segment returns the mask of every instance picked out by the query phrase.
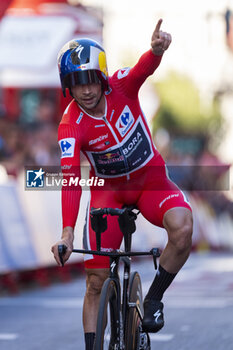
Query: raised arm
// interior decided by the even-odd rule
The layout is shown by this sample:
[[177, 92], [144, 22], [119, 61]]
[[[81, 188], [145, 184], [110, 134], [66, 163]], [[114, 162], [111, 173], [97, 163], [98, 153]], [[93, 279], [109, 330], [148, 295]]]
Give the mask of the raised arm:
[[167, 33], [160, 30], [162, 22], [161, 18], [157, 23], [151, 39], [151, 49], [142, 55], [139, 60], [134, 67], [122, 69], [116, 72], [113, 76], [112, 81], [114, 85], [119, 91], [125, 95], [130, 98], [137, 98], [138, 92], [141, 86], [147, 78], [148, 76], [152, 75], [159, 65], [161, 61], [162, 56], [165, 50], [167, 50], [171, 42], [171, 34]]

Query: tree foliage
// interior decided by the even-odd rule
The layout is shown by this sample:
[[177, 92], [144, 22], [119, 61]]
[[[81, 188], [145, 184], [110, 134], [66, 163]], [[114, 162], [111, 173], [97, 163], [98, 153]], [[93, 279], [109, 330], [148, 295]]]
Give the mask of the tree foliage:
[[153, 121], [153, 129], [154, 133], [160, 126], [166, 129], [172, 134], [176, 133], [201, 134], [210, 137], [215, 133], [215, 137], [221, 131], [222, 119], [219, 107], [218, 101], [214, 99], [210, 101], [206, 101], [204, 97], [200, 95], [199, 90], [191, 80], [185, 76], [182, 76], [172, 71], [164, 80], [156, 84], [156, 90], [160, 100], [160, 107]]

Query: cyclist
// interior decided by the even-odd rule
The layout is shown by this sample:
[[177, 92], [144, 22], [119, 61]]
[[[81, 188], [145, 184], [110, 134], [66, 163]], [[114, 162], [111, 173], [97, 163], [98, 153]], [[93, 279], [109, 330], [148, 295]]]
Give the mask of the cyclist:
[[[133, 204], [137, 206], [143, 216], [153, 224], [165, 228], [168, 235], [168, 242], [161, 256], [158, 270], [144, 301], [144, 309], [143, 328], [149, 332], [158, 332], [164, 324], [162, 296], [189, 256], [191, 247], [192, 225], [192, 214], [190, 206], [183, 193], [168, 177], [164, 161], [153, 143], [151, 135], [138, 100], [138, 91], [147, 77], [153, 73], [159, 65], [164, 52], [171, 44], [171, 35], [161, 30], [162, 19], [160, 18], [152, 35], [151, 48], [143, 54], [135, 66], [116, 71], [112, 77], [108, 76], [105, 51], [97, 42], [89, 39], [79, 39], [68, 42], [61, 50], [58, 56], [58, 63], [62, 88], [65, 96], [67, 88], [73, 99], [66, 109], [59, 127], [58, 136], [61, 149], [61, 163], [64, 177], [69, 178], [71, 173], [80, 178], [80, 150], [84, 153], [91, 166], [90, 175], [105, 179], [102, 191], [91, 189], [84, 231], [84, 249], [96, 249], [95, 235], [89, 223], [89, 211], [91, 207], [120, 207]], [[102, 285], [108, 275], [109, 267], [109, 258], [92, 256], [84, 258], [87, 276], [83, 312], [83, 320], [86, 349], [92, 349], [94, 341], [99, 299]], [[62, 187], [62, 205], [63, 227], [62, 238], [51, 249], [59, 266], [58, 245], [63, 243], [67, 248], [64, 261], [68, 260], [73, 248], [74, 228], [79, 210], [81, 188], [68, 188]], [[108, 229], [102, 235], [101, 249], [119, 248], [122, 240], [122, 234], [115, 221], [116, 217], [108, 217]]]

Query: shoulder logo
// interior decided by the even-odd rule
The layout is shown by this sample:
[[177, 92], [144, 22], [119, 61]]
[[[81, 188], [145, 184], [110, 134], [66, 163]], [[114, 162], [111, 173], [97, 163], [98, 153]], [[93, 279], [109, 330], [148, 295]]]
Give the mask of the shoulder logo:
[[130, 70], [130, 67], [127, 68], [121, 69], [120, 69], [117, 74], [117, 78], [120, 79], [121, 79], [127, 76]]
[[83, 114], [81, 111], [80, 114], [77, 120], [76, 121], [77, 125], [78, 124], [81, 122], [83, 115]]
[[134, 122], [134, 118], [132, 113], [127, 105], [126, 105], [116, 123], [116, 127], [122, 137], [126, 134], [129, 129], [130, 129]]
[[60, 139], [59, 143], [61, 150], [61, 158], [73, 157], [74, 155], [75, 142], [75, 138], [66, 138], [61, 140]]

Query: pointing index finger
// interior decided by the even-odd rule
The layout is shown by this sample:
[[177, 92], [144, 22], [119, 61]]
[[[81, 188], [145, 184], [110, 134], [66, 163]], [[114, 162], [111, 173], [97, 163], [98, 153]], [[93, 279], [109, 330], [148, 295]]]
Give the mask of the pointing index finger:
[[155, 29], [155, 33], [159, 33], [161, 25], [163, 21], [163, 19], [159, 19], [159, 21], [158, 21]]

